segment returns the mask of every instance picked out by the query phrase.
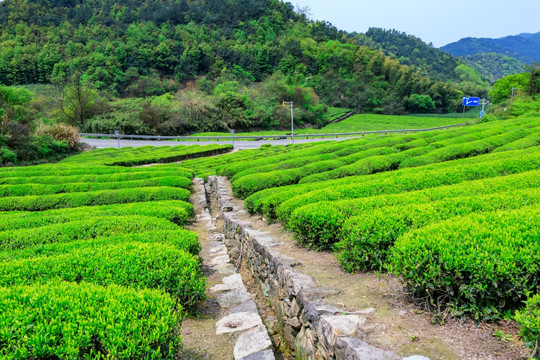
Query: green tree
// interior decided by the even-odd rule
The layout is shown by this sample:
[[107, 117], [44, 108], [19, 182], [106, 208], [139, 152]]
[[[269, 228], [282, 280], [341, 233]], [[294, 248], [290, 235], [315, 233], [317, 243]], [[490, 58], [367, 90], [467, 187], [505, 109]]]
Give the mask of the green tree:
[[67, 86], [64, 90], [62, 99], [60, 109], [66, 120], [72, 125], [80, 128], [84, 125], [85, 121], [89, 119], [96, 114], [96, 102], [98, 98], [97, 92], [83, 86], [80, 81], [74, 81], [73, 83]]
[[404, 104], [407, 110], [412, 113], [429, 113], [435, 111], [435, 104], [429, 95], [412, 94], [410, 97], [404, 99]]
[[529, 83], [527, 88], [529, 95], [533, 96], [537, 95], [540, 91], [540, 63], [536, 63], [528, 67], [529, 71]]
[[512, 93], [512, 89], [515, 88], [522, 90], [528, 89], [530, 78], [525, 74], [513, 74], [515, 75], [510, 75], [498, 80], [494, 85], [492, 90], [490, 91], [488, 95], [492, 100], [495, 104], [503, 102], [510, 99]]

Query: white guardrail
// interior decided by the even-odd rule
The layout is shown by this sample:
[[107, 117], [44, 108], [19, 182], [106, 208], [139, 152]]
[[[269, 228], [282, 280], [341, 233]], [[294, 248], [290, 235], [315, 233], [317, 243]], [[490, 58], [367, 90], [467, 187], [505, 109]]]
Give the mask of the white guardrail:
[[[78, 133], [82, 137], [102, 138], [123, 139], [128, 139], [133, 140], [137, 139], [148, 140], [157, 140], [200, 141], [221, 141], [236, 141], [241, 139], [254, 140], [281, 140], [290, 139], [292, 135], [242, 135], [220, 136], [171, 136], [149, 135], [136, 135], [114, 134], [106, 134]], [[446, 129], [468, 125], [464, 123], [457, 124], [423, 129], [410, 129], [388, 130], [370, 131], [343, 133], [313, 134], [296, 134], [292, 137], [296, 139], [306, 138], [318, 138], [347, 136], [396, 133], [412, 133]]]

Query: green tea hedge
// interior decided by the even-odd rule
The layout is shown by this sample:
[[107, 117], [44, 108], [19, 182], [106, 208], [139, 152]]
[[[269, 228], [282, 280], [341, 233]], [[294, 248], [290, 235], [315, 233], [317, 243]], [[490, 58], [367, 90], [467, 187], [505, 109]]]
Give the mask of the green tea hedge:
[[474, 214], [455, 218], [406, 233], [396, 241], [392, 251], [391, 263], [393, 267], [393, 272], [401, 276], [416, 297], [428, 299], [433, 305], [452, 308], [455, 314], [471, 314], [478, 318], [488, 319], [508, 309], [518, 308], [529, 292], [538, 290], [540, 276], [540, 244], [538, 230], [540, 219], [540, 207], [537, 205], [512, 211], [502, 211], [484, 214]]
[[[282, 221], [286, 221], [292, 212], [297, 208], [314, 202], [357, 198], [385, 194], [399, 193], [465, 182], [480, 179], [518, 173], [537, 169], [540, 165], [540, 152], [528, 156], [512, 157], [497, 161], [474, 163], [469, 164], [456, 162], [453, 167], [447, 167], [436, 170], [410, 171], [383, 173], [381, 177], [374, 175], [362, 177], [356, 183], [340, 185], [309, 192], [289, 199], [280, 204], [276, 211], [277, 217]], [[351, 182], [353, 177], [349, 178]]]
[[0, 262], [0, 286], [11, 286], [25, 284], [43, 283], [55, 279], [73, 282], [79, 282], [83, 281], [103, 285], [109, 285], [113, 284], [138, 288], [154, 288], [166, 291], [179, 300], [183, 307], [191, 307], [205, 297], [205, 280], [196, 258], [183, 250], [179, 250], [168, 244], [128, 242], [123, 244], [110, 244], [88, 248], [73, 249], [69, 253], [58, 255]]
[[41, 244], [67, 242], [75, 240], [90, 239], [102, 236], [110, 236], [118, 234], [144, 232], [155, 230], [178, 230], [178, 226], [166, 220], [157, 218], [133, 215], [135, 216], [121, 216], [99, 217], [59, 224], [54, 224], [36, 228], [26, 229], [12, 230], [0, 232], [0, 249], [4, 250], [24, 248]]
[[45, 173], [35, 176], [26, 176], [23, 174], [16, 174], [21, 176], [0, 178], [0, 184], [7, 185], [34, 184], [59, 184], [82, 183], [92, 183], [115, 182], [141, 180], [160, 177], [176, 176], [191, 179], [193, 178], [193, 172], [183, 169], [169, 168], [171, 169], [152, 167], [152, 169], [144, 168], [134, 168], [135, 171], [103, 174], [97, 174], [87, 173], [80, 175], [49, 175]]
[[[331, 201], [322, 201], [306, 205], [295, 209], [284, 224], [288, 229], [292, 231], [300, 242], [316, 247], [323, 248], [342, 240], [342, 230], [344, 222], [352, 216], [363, 215], [379, 208], [401, 205], [408, 205], [428, 203], [433, 201], [468, 196], [476, 196], [522, 189], [536, 189], [540, 187], [540, 170], [535, 170], [514, 175], [503, 176], [431, 188], [422, 190], [386, 195], [382, 195], [351, 199]], [[534, 199], [538, 197], [538, 190], [531, 190]], [[525, 203], [531, 201], [527, 197]]]
[[148, 179], [113, 182], [83, 182], [47, 185], [45, 184], [32, 184], [10, 185], [0, 185], [0, 197], [19, 196], [57, 194], [64, 193], [83, 192], [87, 192], [104, 190], [125, 189], [147, 187], [157, 187], [162, 186], [183, 188], [188, 190], [191, 186], [191, 180], [185, 177], [173, 176], [157, 177]]
[[[430, 203], [408, 204], [397, 206], [382, 207], [350, 218], [343, 225], [340, 243], [336, 243], [336, 248], [339, 253], [340, 264], [349, 272], [374, 269], [381, 270], [386, 266], [388, 256], [394, 243], [399, 236], [412, 229], [416, 229], [457, 216], [463, 216], [473, 213], [516, 209], [529, 205], [538, 203], [540, 199], [540, 191], [533, 189], [520, 191], [515, 191], [478, 196], [454, 197]], [[318, 248], [328, 244], [316, 242], [308, 244]]]
[[177, 200], [188, 201], [190, 194], [189, 190], [181, 188], [163, 187], [149, 187], [114, 190], [107, 190], [88, 192], [69, 193], [61, 194], [8, 197], [0, 198], [0, 211], [40, 211], [50, 209], [68, 208], [73, 207], [104, 205], [112, 204], [138, 202], [168, 200]]
[[105, 163], [106, 165], [113, 166], [124, 166], [128, 167], [156, 163], [169, 163], [182, 161], [195, 158], [211, 156], [226, 153], [232, 150], [232, 145], [208, 145], [204, 146], [196, 146], [188, 147], [182, 146], [182, 148], [176, 147], [168, 149], [162, 149], [166, 151], [155, 151], [151, 154], [143, 154], [125, 157], [120, 159], [115, 159]]
[[45, 284], [0, 288], [0, 358], [8, 360], [47, 359], [155, 359], [174, 358], [182, 344], [179, 326], [182, 316], [182, 310], [169, 295], [155, 290], [138, 290], [112, 285], [106, 287], [85, 283], [52, 282]]
[[89, 248], [106, 245], [122, 244], [131, 242], [148, 243], [161, 243], [170, 245], [180, 250], [184, 250], [197, 257], [201, 250], [201, 246], [199, 242], [197, 233], [182, 229], [175, 230], [158, 230], [145, 232], [117, 234], [107, 237], [100, 237], [89, 239], [79, 240], [75, 240], [67, 242], [39, 244], [21, 249], [9, 250], [0, 251], [0, 261], [29, 259], [34, 257], [51, 256], [65, 254], [77, 249]]
[[540, 343], [540, 294], [536, 294], [528, 299], [525, 304], [525, 308], [523, 310], [516, 312], [515, 319], [520, 325], [520, 334], [524, 341], [525, 345], [537, 352], [532, 354], [533, 358], [539, 359], [540, 357], [539, 349]]
[[47, 225], [64, 223], [72, 221], [87, 219], [94, 217], [117, 216], [137, 215], [155, 217], [165, 219], [180, 226], [187, 224], [193, 216], [193, 205], [185, 201], [173, 200], [168, 201], [136, 202], [125, 204], [99, 205], [101, 206], [69, 208], [47, 210], [36, 212], [5, 212], [0, 218], [0, 231], [20, 229], [28, 229]]

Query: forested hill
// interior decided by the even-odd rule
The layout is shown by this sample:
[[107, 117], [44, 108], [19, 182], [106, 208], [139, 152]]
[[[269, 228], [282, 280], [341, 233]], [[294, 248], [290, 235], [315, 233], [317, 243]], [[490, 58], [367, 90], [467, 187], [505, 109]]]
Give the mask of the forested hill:
[[438, 49], [416, 37], [393, 29], [389, 30], [378, 28], [371, 28], [365, 33], [366, 37], [372, 41], [373, 46], [381, 49], [388, 55], [392, 55], [399, 59], [400, 63], [409, 66], [423, 74], [437, 80], [460, 80], [459, 74], [455, 70], [458, 66], [462, 64], [459, 60], [449, 54]]
[[509, 75], [523, 73], [527, 71], [527, 65], [523, 62], [515, 58], [497, 53], [480, 53], [472, 55], [468, 55], [460, 57], [462, 61], [471, 67], [475, 68], [482, 75], [494, 83], [496, 81]]
[[[193, 87], [211, 94], [216, 86], [228, 81], [233, 82], [228, 91], [237, 93], [240, 86], [272, 81], [289, 86], [286, 94], [273, 90], [258, 94], [278, 101], [285, 97], [299, 99], [300, 104], [315, 117], [315, 105], [320, 99], [325, 105], [345, 107], [367, 112], [392, 113], [427, 111], [454, 111], [463, 95], [485, 95], [486, 90], [477, 73], [447, 56], [442, 58], [443, 65], [428, 65], [435, 51], [427, 46], [410, 52], [391, 51], [395, 58], [385, 55], [382, 50], [361, 42], [356, 35], [340, 31], [328, 23], [308, 20], [304, 15], [296, 13], [292, 4], [274, 0], [4, 0], [0, 5], [0, 83], [7, 85], [45, 83], [67, 84], [76, 75], [87, 87], [119, 97], [159, 95], [180, 88]], [[252, 100], [235, 98], [223, 108], [241, 108], [247, 118], [270, 116], [267, 110], [262, 110]], [[267, 115], [254, 115], [258, 109]], [[258, 126], [257, 120], [248, 124]]]
[[497, 53], [515, 58], [529, 65], [540, 61], [540, 32], [533, 34], [521, 34], [513, 36], [509, 36], [497, 39], [483, 38], [465, 38], [442, 47], [441, 49], [457, 57], [477, 54], [482, 53]]

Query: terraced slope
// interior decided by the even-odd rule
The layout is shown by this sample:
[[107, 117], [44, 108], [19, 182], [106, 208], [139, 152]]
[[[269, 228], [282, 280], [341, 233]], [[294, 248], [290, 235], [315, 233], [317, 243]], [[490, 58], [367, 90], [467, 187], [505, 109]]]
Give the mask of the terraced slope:
[[[345, 271], [389, 271], [401, 277], [413, 294], [441, 310], [447, 310], [458, 316], [472, 316], [478, 319], [501, 318], [505, 312], [521, 309], [527, 298], [539, 292], [540, 284], [539, 190], [540, 186], [540, 124], [537, 117], [532, 116], [468, 126], [449, 130], [394, 136], [374, 137], [337, 142], [264, 149], [221, 156], [219, 162], [214, 159], [191, 160], [184, 163], [198, 174], [216, 173], [230, 177], [235, 196], [245, 199], [245, 207], [250, 213], [263, 215], [268, 221], [278, 221], [295, 234], [297, 241], [310, 248], [335, 251]], [[539, 333], [538, 322], [530, 321], [537, 312], [537, 296], [531, 298], [519, 317], [525, 336]]]
[[151, 359], [174, 358], [181, 346], [180, 326], [184, 314], [205, 298], [205, 280], [200, 267], [198, 234], [182, 229], [192, 216], [193, 206], [188, 203], [193, 172], [176, 164], [137, 168], [124, 166], [139, 164], [167, 162], [230, 151], [230, 146], [189, 147], [122, 149], [107, 149], [84, 153], [56, 164], [2, 169], [0, 178], [0, 329], [11, 331], [0, 331], [0, 359], [84, 358], [89, 359], [118, 358], [140, 358]]

